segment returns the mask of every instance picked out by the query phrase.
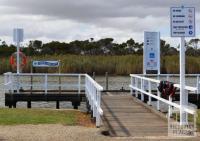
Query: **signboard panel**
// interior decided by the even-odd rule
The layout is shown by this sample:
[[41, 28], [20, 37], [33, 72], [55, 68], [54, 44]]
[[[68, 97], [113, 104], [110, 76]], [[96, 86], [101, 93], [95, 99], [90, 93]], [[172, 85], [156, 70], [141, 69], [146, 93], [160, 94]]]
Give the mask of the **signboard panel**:
[[59, 61], [33, 61], [32, 64], [33, 67], [59, 67]]
[[171, 37], [194, 37], [195, 35], [195, 8], [193, 7], [187, 7], [181, 6], [183, 7], [171, 7], [170, 11], [171, 23]]
[[23, 29], [17, 28], [16, 27], [13, 31], [13, 41], [17, 43], [23, 42], [24, 34], [24, 33]]
[[144, 48], [143, 69], [144, 69], [143, 71], [145, 74], [149, 72], [152, 72], [160, 74], [160, 33], [158, 32], [144, 32]]

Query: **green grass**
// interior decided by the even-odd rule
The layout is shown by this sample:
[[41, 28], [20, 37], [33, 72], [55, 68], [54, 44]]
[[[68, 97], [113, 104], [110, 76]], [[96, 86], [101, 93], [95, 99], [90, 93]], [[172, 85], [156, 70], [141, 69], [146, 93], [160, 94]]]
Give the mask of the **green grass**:
[[75, 125], [79, 124], [79, 117], [81, 114], [81, 112], [72, 110], [62, 110], [58, 110], [34, 109], [11, 109], [1, 108], [0, 111], [0, 125], [9, 125], [28, 124], [58, 124], [56, 123], [67, 125]]

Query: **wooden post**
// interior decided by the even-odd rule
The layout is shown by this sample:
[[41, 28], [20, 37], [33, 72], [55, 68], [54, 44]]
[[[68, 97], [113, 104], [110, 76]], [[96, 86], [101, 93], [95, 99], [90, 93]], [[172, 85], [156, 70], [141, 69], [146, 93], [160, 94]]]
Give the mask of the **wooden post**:
[[59, 94], [61, 94], [61, 78], [59, 73]]
[[13, 102], [13, 108], [16, 108], [16, 102]]
[[93, 72], [93, 78], [95, 81], [95, 72]]
[[59, 109], [60, 108], [59, 101], [56, 101], [56, 109]]
[[108, 91], [108, 73], [107, 71], [105, 75], [106, 79], [106, 91]]
[[33, 69], [32, 62], [34, 61], [31, 61], [31, 93], [32, 95], [33, 85], [32, 87], [33, 83], [33, 79], [32, 72], [33, 74]]
[[31, 101], [27, 101], [27, 108], [31, 108]]

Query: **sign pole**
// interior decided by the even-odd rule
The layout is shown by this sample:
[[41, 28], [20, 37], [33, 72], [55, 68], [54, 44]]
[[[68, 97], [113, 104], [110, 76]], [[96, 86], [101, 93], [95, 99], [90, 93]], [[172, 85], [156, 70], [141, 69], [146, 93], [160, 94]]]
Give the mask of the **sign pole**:
[[181, 6], [179, 7], [171, 7], [170, 11], [171, 29], [171, 37], [181, 37], [180, 48], [180, 125], [183, 125], [187, 124], [188, 120], [188, 114], [183, 110], [185, 106], [188, 106], [188, 93], [185, 89], [185, 37], [195, 37], [195, 7], [189, 7]]
[[185, 38], [183, 37], [181, 37], [180, 52], [180, 104], [181, 108], [180, 113], [180, 124], [183, 125], [187, 122], [187, 118], [185, 117], [187, 117], [186, 112], [183, 111], [183, 107], [187, 105], [186, 99], [187, 96], [185, 92]]
[[20, 72], [20, 66], [19, 61], [20, 63], [19, 56], [19, 52], [20, 48], [19, 50], [20, 46], [20, 44], [21, 43], [17, 42], [17, 74], [21, 73]]

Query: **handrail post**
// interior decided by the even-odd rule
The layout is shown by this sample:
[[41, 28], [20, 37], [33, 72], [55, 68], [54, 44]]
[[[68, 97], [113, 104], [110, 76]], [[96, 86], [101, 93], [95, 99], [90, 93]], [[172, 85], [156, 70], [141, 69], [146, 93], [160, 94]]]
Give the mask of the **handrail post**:
[[[141, 90], [144, 90], [144, 82], [142, 78], [141, 79]], [[144, 95], [141, 91], [141, 101], [144, 101]]]
[[81, 90], [81, 77], [79, 73], [78, 80], [78, 94], [80, 94]]
[[[152, 82], [148, 81], [148, 91], [151, 95], [151, 83]], [[151, 105], [151, 96], [149, 96], [149, 99], [148, 104]]]
[[[130, 82], [131, 80], [131, 86], [133, 86], [134, 82], [133, 84], [133, 79], [132, 76]], [[133, 90], [134, 89], [130, 88], [131, 95], [133, 95]]]
[[[138, 78], [135, 78], [135, 84], [138, 89]], [[135, 90], [135, 96], [138, 97], [138, 92], [139, 91]]]
[[[157, 110], [160, 111], [160, 102], [161, 101], [157, 100]], [[157, 96], [160, 97], [161, 96], [159, 90], [157, 88]], [[157, 77], [158, 81], [160, 78], [159, 74]], [[159, 85], [158, 83], [157, 86]]]
[[46, 73], [45, 75], [45, 94], [47, 94], [48, 84], [48, 78]]
[[19, 73], [17, 73], [17, 93], [19, 94], [20, 85], [19, 78]]
[[99, 91], [97, 91], [97, 111], [96, 115], [97, 113], [96, 118], [96, 127], [100, 127], [101, 123], [100, 114], [98, 110], [99, 110], [100, 106], [101, 96], [101, 92]]
[[[172, 109], [170, 104], [168, 107], [168, 118], [170, 119], [172, 116]], [[173, 97], [169, 96], [169, 101], [172, 102], [172, 98]]]
[[199, 85], [200, 87], [199, 82], [199, 75], [197, 75], [197, 80], [196, 84], [197, 90], [197, 99], [199, 94], [199, 88], [200, 90]]

